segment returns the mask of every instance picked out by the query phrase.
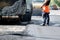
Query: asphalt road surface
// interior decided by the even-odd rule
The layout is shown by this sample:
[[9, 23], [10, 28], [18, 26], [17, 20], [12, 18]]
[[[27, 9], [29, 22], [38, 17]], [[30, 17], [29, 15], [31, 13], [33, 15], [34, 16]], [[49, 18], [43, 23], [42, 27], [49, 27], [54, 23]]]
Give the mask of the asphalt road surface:
[[[30, 23], [26, 22], [22, 22], [22, 24], [16, 21], [17, 22], [12, 22], [8, 23], [6, 22], [2, 22], [3, 25], [22, 25], [23, 23], [28, 25], [29, 24], [41, 25], [43, 23], [43, 19], [42, 16], [32, 16], [31, 21]], [[50, 25], [48, 26], [60, 27], [60, 15], [50, 15]], [[1, 25], [1, 20], [0, 23]]]
[[[18, 25], [15, 25], [15, 27], [13, 27], [12, 25], [10, 26], [10, 25], [0, 25], [0, 34], [1, 34], [1, 32], [4, 33], [2, 35], [0, 35], [0, 40], [60, 40], [60, 31], [59, 30], [60, 30], [60, 16], [59, 15], [52, 15], [50, 16], [50, 25], [49, 26], [41, 26], [42, 23], [43, 23], [43, 20], [41, 16], [32, 16], [32, 19], [31, 22], [28, 24], [27, 25], [23, 25], [23, 26], [20, 25], [18, 26]], [[26, 31], [24, 30], [23, 31], [25, 31], [26, 34], [23, 33], [23, 32], [20, 34], [21, 31], [20, 30], [27, 28]], [[8, 34], [5, 34], [7, 30], [7, 29], [9, 30]], [[5, 33], [3, 29], [5, 29]], [[21, 29], [18, 28], [22, 27]], [[8, 28], [6, 29], [6, 28]], [[18, 33], [16, 34], [16, 33]], [[12, 30], [13, 29], [13, 30]], [[2, 30], [2, 31], [1, 31]], [[12, 32], [11, 31], [12, 31]], [[11, 32], [11, 33], [10, 33]], [[3, 35], [4, 34], [4, 35]]]
[[[50, 15], [50, 25], [48, 26], [60, 27], [60, 17], [59, 19], [60, 15]], [[43, 23], [43, 18], [39, 16], [35, 17], [37, 16], [33, 16], [32, 19], [32, 21], [30, 21], [34, 24], [39, 25]]]

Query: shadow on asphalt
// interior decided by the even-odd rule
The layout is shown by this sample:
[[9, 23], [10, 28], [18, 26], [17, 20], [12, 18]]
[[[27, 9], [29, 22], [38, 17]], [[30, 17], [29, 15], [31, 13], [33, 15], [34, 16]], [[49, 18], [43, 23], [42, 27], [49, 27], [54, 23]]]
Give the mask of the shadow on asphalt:
[[42, 22], [41, 20], [33, 20], [31, 21], [32, 23], [31, 24], [39, 25], [43, 23]]
[[7, 34], [10, 35], [20, 36], [24, 37], [22, 36], [30, 37], [34, 37], [32, 35], [24, 34]]
[[6, 22], [0, 21], [0, 25], [24, 25], [24, 26], [28, 24], [20, 24], [22, 23], [18, 21]]
[[[31, 21], [25, 24], [20, 23], [22, 22], [16, 21], [8, 22], [4, 22], [0, 21], [0, 25], [20, 25], [21, 27], [21, 25], [25, 26], [29, 24], [41, 25], [43, 22], [42, 20], [31, 20]], [[55, 24], [59, 24], [60, 23], [52, 22], [50, 20], [50, 25], [48, 26], [54, 26], [56, 25], [57, 27], [60, 27], [60, 25], [57, 25]]]
[[24, 37], [31, 37], [38, 38], [49, 39], [59, 40], [59, 38], [55, 38], [49, 37], [38, 37], [30, 35], [18, 34], [10, 34], [8, 35], [12, 35]]
[[[42, 20], [41, 20], [32, 20], [30, 24], [40, 25], [40, 27], [43, 22]], [[52, 22], [50, 20], [50, 22], [49, 26], [53, 27], [52, 26], [56, 27], [60, 27], [59, 23], [60, 25], [60, 23]], [[57, 25], [56, 26], [56, 24], [57, 24]]]

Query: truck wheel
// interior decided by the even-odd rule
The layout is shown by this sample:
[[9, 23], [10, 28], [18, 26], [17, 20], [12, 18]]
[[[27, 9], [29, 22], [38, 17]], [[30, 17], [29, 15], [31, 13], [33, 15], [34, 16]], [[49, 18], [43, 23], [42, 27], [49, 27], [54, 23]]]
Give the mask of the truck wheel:
[[26, 13], [23, 17], [22, 21], [24, 22], [28, 22], [31, 21], [31, 13]]

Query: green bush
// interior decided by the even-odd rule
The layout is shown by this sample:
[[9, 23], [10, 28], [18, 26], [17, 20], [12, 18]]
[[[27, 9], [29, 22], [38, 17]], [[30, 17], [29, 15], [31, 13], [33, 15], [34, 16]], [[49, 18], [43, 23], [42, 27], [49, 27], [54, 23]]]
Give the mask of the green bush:
[[53, 1], [60, 7], [60, 2], [56, 0]]

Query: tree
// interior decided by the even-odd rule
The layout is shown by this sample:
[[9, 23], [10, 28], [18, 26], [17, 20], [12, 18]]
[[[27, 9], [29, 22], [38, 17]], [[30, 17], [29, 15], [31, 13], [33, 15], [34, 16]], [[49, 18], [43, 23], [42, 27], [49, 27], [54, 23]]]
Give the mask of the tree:
[[54, 0], [54, 1], [60, 8], [60, 1], [58, 0]]

